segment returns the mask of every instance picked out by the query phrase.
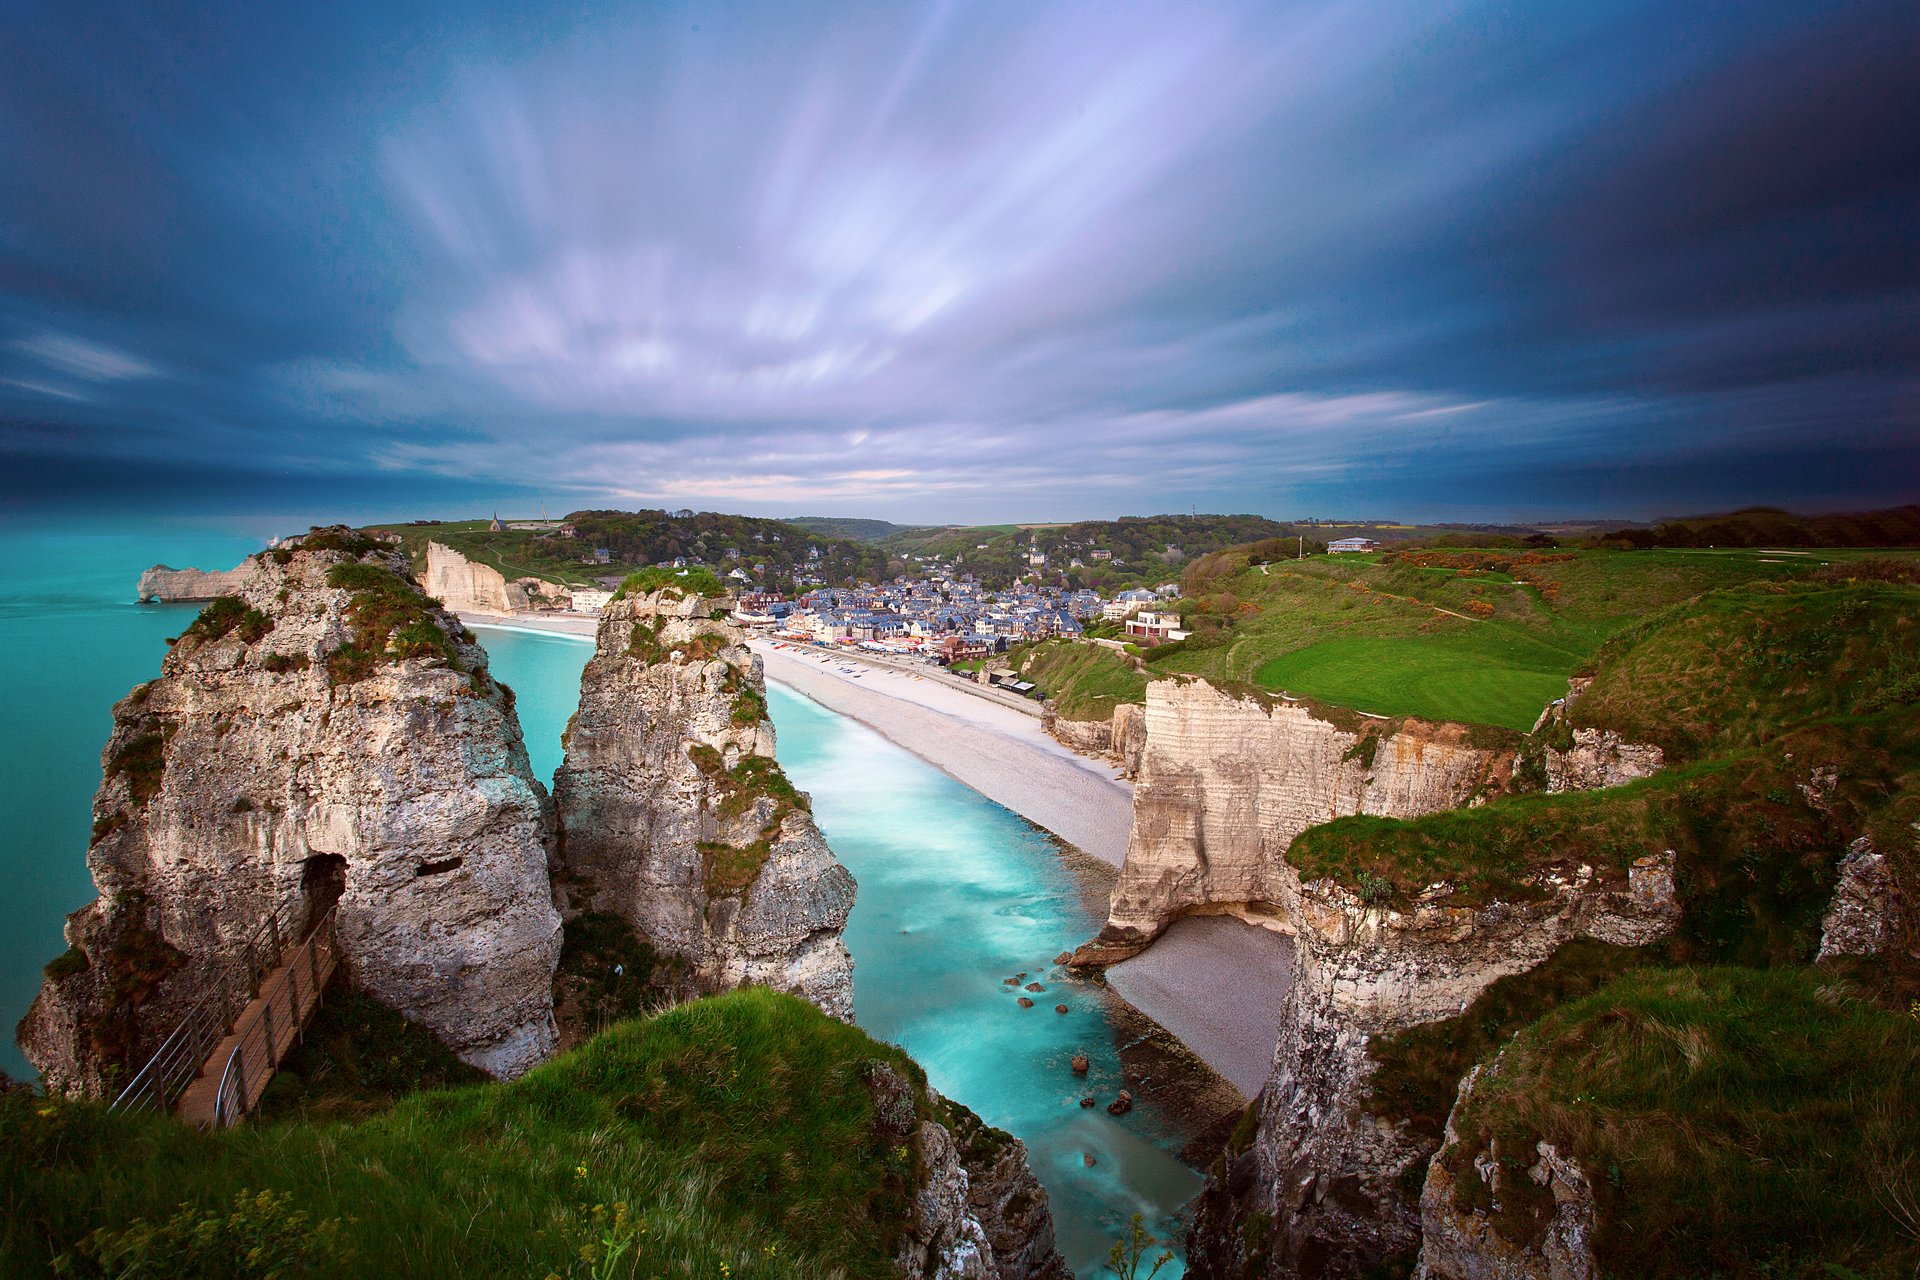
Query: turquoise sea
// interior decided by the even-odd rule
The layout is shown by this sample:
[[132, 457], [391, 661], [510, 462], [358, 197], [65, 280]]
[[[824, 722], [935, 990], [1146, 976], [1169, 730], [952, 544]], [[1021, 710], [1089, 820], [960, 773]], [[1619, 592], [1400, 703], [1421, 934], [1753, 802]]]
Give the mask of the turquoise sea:
[[[1081, 1277], [1100, 1275], [1107, 1248], [1136, 1211], [1163, 1237], [1177, 1232], [1173, 1215], [1199, 1188], [1199, 1178], [1173, 1156], [1179, 1138], [1148, 1103], [1121, 1120], [1077, 1104], [1088, 1091], [1107, 1101], [1119, 1086], [1117, 1035], [1093, 989], [1050, 978], [1050, 957], [1096, 931], [1099, 923], [1045, 837], [1021, 819], [856, 723], [774, 685], [770, 698], [781, 760], [797, 785], [812, 793], [820, 827], [861, 886], [846, 938], [854, 956], [856, 1020], [872, 1034], [903, 1046], [924, 1065], [935, 1087], [1023, 1139], [1052, 1203], [1063, 1251]], [[0, 795], [10, 820], [0, 828], [0, 1008], [9, 1031], [28, 1006], [45, 962], [61, 951], [60, 921], [92, 895], [84, 861], [93, 791], [114, 701], [156, 673], [166, 645], [192, 619], [192, 607], [134, 605], [137, 573], [155, 562], [228, 568], [280, 527], [222, 532], [163, 526], [116, 530], [0, 529]], [[514, 687], [533, 768], [549, 782], [591, 645], [582, 639], [488, 627], [478, 630], [498, 677]], [[1003, 979], [1023, 970], [1049, 987], [1024, 1011]], [[0, 1066], [17, 1077], [31, 1071], [7, 1035]], [[1068, 1070], [1074, 1052], [1088, 1053], [1094, 1069], [1084, 1082]]]

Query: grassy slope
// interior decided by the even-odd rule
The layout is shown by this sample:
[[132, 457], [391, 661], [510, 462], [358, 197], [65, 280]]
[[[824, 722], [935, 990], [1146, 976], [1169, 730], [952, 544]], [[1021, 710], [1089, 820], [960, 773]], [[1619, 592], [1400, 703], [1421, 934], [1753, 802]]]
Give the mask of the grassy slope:
[[[1517, 1038], [1456, 1120], [1464, 1138], [1455, 1160], [1460, 1166], [1496, 1138], [1506, 1171], [1497, 1215], [1512, 1238], [1537, 1238], [1554, 1209], [1551, 1195], [1524, 1176], [1538, 1141], [1547, 1140], [1593, 1173], [1599, 1222], [1596, 1250], [1602, 1274], [1662, 1277], [1723, 1275], [1911, 1277], [1920, 1265], [1920, 1023], [1848, 997], [1811, 969], [1638, 970], [1550, 1014]], [[1457, 1167], [1458, 1196], [1481, 1210], [1492, 1210], [1483, 1181], [1469, 1168]]]
[[[1823, 552], [1816, 556], [1684, 550], [1477, 553], [1460, 551], [1321, 557], [1254, 565], [1244, 550], [1203, 558], [1185, 576], [1186, 597], [1174, 604], [1196, 636], [1148, 653], [1148, 674], [1198, 674], [1223, 683], [1255, 684], [1373, 713], [1490, 724], [1524, 731], [1608, 640], [1654, 613], [1709, 591], [1745, 584], [1782, 583], [1819, 574], [1824, 560], [1845, 563], [1855, 552]], [[1063, 703], [1100, 696], [1096, 669], [1044, 685]]]
[[[36, 1275], [102, 1225], [122, 1233], [82, 1252], [78, 1274], [120, 1274], [88, 1263], [87, 1254], [142, 1243], [155, 1274], [211, 1273], [191, 1262], [194, 1232], [202, 1232], [230, 1258], [257, 1238], [302, 1257], [284, 1276], [531, 1276], [587, 1274], [578, 1250], [603, 1234], [615, 1204], [627, 1205], [632, 1242], [615, 1275], [782, 1276], [881, 1276], [905, 1216], [916, 1156], [877, 1117], [867, 1079], [879, 1066], [916, 1083], [923, 1079], [904, 1054], [787, 996], [754, 989], [684, 1005], [645, 1021], [624, 1023], [512, 1084], [446, 1089], [407, 1098], [385, 1114], [352, 1124], [278, 1123], [203, 1135], [157, 1117], [110, 1116], [94, 1104], [50, 1102], [16, 1091], [0, 1101], [0, 1271]], [[191, 1207], [176, 1229], [154, 1231], [181, 1205]]]
[[1613, 640], [1595, 657], [1596, 678], [1570, 712], [1575, 723], [1613, 727], [1631, 740], [1655, 742], [1672, 758], [1691, 759], [1711, 751], [1750, 746], [1792, 724], [1875, 709], [1920, 697], [1920, 589], [1890, 584], [1857, 583], [1735, 589], [1715, 592], [1660, 615]]
[[1110, 719], [1115, 707], [1123, 703], [1144, 701], [1146, 679], [1127, 658], [1102, 646], [1053, 641], [1026, 646], [1010, 654], [1007, 660], [1052, 697], [1058, 714], [1065, 719], [1091, 721]]
[[1747, 552], [1665, 551], [1596, 551], [1485, 558], [1504, 568], [1462, 569], [1476, 558], [1464, 553], [1329, 557], [1235, 569], [1206, 581], [1203, 601], [1225, 593], [1240, 603], [1242, 613], [1215, 643], [1151, 659], [1151, 667], [1281, 688], [1372, 712], [1529, 728], [1547, 702], [1565, 693], [1565, 681], [1612, 635], [1652, 612], [1717, 587], [1758, 580], [1782, 580], [1818, 570], [1818, 560]]

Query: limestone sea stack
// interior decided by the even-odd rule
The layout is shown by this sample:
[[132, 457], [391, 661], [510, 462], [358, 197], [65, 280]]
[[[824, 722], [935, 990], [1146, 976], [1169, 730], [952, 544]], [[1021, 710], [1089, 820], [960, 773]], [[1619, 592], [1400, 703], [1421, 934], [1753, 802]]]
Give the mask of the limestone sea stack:
[[240, 579], [239, 593], [215, 600], [175, 643], [158, 679], [137, 688], [115, 707], [88, 861], [99, 897], [69, 918], [68, 943], [20, 1028], [21, 1045], [52, 1087], [101, 1095], [139, 1066], [193, 1004], [209, 991], [243, 998], [249, 982], [247, 945], [271, 917], [294, 937], [334, 905], [346, 972], [365, 991], [438, 1034], [461, 1059], [504, 1078], [545, 1058], [556, 1042], [550, 989], [561, 940], [547, 867], [552, 805], [530, 770], [510, 692], [489, 677], [486, 656], [462, 625], [412, 585], [404, 556], [367, 536], [330, 528], [261, 554]]
[[567, 733], [565, 762], [555, 781], [563, 832], [558, 888], [568, 915], [603, 911], [623, 917], [657, 952], [684, 960], [698, 990], [719, 992], [753, 982], [799, 995], [836, 1017], [852, 1019], [851, 958], [841, 939], [856, 887], [813, 823], [807, 797], [791, 787], [775, 760], [761, 661], [746, 648], [744, 632], [725, 621], [731, 602], [710, 577], [674, 579], [662, 574], [660, 581], [630, 585], [602, 614], [595, 655], [583, 673], [580, 707]]

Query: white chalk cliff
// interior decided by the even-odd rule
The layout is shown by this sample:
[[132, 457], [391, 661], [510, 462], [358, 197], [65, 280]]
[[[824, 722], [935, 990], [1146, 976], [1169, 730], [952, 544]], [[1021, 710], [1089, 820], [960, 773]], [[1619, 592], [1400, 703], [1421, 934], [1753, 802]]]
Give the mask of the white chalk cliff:
[[744, 632], [726, 621], [730, 600], [668, 588], [614, 600], [601, 617], [596, 652], [583, 674], [581, 704], [568, 733], [566, 759], [555, 783], [564, 836], [560, 888], [569, 912], [602, 911], [622, 916], [658, 951], [685, 961], [701, 990], [718, 991], [754, 983], [789, 991], [844, 1019], [852, 1018], [851, 961], [841, 936], [856, 890], [852, 877], [834, 857], [811, 817], [805, 796], [792, 790], [774, 760], [773, 727], [767, 718], [761, 660], [746, 648]]
[[[359, 986], [440, 1036], [463, 1060], [500, 1076], [516, 1075], [549, 1054], [555, 1039], [550, 988], [561, 939], [547, 872], [551, 804], [531, 773], [509, 692], [488, 677], [486, 656], [454, 618], [428, 604], [407, 579], [405, 557], [336, 530], [336, 550], [279, 549], [253, 561], [238, 598], [219, 602], [172, 648], [159, 677], [116, 705], [88, 862], [100, 897], [69, 918], [70, 951], [52, 971], [21, 1029], [22, 1045], [53, 1087], [99, 1094], [139, 1064], [201, 994], [246, 987], [245, 943], [270, 915], [296, 933], [335, 901], [346, 969]], [[345, 571], [361, 589], [333, 581]]]

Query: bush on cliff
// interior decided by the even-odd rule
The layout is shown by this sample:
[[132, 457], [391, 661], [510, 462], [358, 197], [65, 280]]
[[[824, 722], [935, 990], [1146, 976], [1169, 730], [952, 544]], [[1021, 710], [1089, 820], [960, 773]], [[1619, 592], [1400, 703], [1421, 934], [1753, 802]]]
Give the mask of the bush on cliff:
[[[267, 1275], [286, 1253], [300, 1258], [288, 1275], [361, 1276], [438, 1277], [581, 1275], [787, 1277], [883, 1277], [908, 1217], [919, 1157], [899, 1123], [928, 1113], [924, 1077], [905, 1055], [789, 996], [748, 989], [622, 1024], [514, 1082], [446, 1089], [406, 1098], [387, 1113], [354, 1123], [256, 1123], [205, 1134], [158, 1116], [109, 1115], [97, 1104], [48, 1100], [17, 1091], [0, 1097], [0, 1273], [45, 1274], [62, 1258], [70, 1274]], [[199, 1232], [272, 1244], [256, 1266], [245, 1251], [223, 1250], [221, 1268], [169, 1265], [191, 1255]], [[877, 1086], [881, 1080], [906, 1081], [907, 1097]], [[624, 1251], [610, 1268], [608, 1239]]]
[[712, 572], [704, 568], [673, 569], [654, 567], [638, 571], [627, 576], [614, 595], [616, 599], [668, 590], [678, 593], [675, 598], [693, 595], [715, 598], [726, 595], [726, 589]]

